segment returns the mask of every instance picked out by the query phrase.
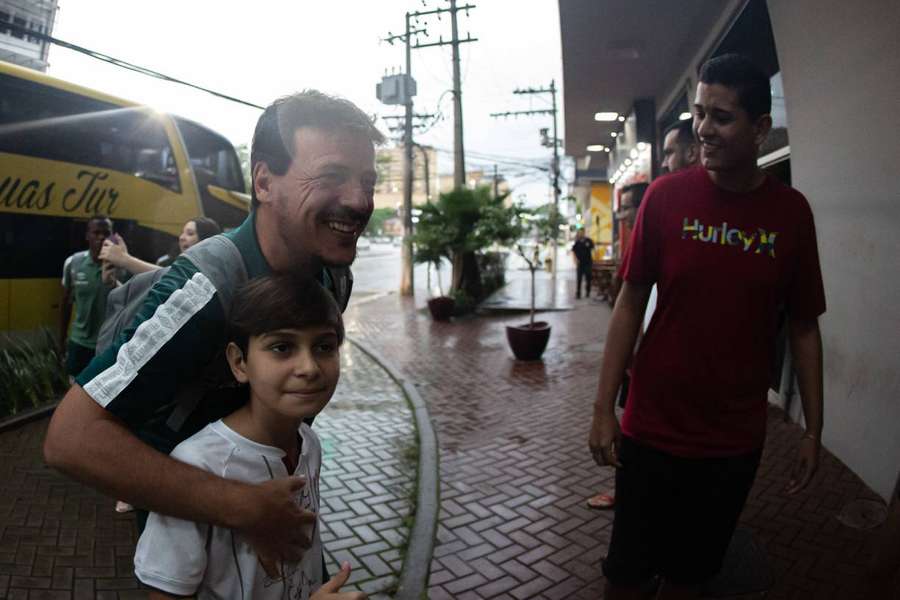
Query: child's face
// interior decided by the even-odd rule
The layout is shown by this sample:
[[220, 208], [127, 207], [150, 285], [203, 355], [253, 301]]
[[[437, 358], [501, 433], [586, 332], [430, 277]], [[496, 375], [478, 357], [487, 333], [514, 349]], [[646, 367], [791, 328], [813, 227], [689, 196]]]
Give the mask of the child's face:
[[266, 333], [249, 339], [246, 359], [242, 356], [237, 346], [229, 345], [228, 355], [235, 377], [242, 382], [249, 382], [251, 389], [251, 402], [260, 403], [273, 412], [287, 417], [300, 419], [313, 416], [320, 412], [330, 400], [338, 381], [340, 369], [340, 359], [337, 335], [332, 327], [325, 325], [299, 329], [287, 329]]

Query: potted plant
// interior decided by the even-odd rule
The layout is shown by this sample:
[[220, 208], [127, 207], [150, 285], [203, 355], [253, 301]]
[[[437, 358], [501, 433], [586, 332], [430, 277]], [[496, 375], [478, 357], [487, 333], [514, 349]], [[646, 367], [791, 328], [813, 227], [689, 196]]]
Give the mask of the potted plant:
[[455, 308], [455, 301], [453, 297], [444, 294], [440, 271], [442, 259], [449, 256], [448, 239], [444, 222], [444, 216], [436, 206], [430, 203], [422, 207], [422, 211], [413, 240], [415, 245], [414, 260], [417, 264], [425, 263], [427, 267], [426, 273], [427, 281], [426, 285], [429, 293], [432, 293], [431, 278], [431, 267], [434, 266], [437, 280], [438, 295], [427, 299], [427, 305], [434, 321], [449, 321]]
[[441, 287], [439, 297], [429, 299], [429, 308], [440, 305], [441, 315], [448, 305], [453, 312], [450, 300], [458, 298], [455, 304], [457, 312], [461, 307], [470, 311], [483, 297], [476, 253], [496, 243], [504, 243], [515, 238], [517, 232], [514, 217], [518, 210], [504, 206], [505, 195], [493, 196], [489, 187], [482, 187], [474, 190], [463, 188], [440, 194], [436, 202], [430, 202], [421, 206], [414, 239], [417, 249], [415, 255], [416, 261], [435, 265], [438, 270], [442, 258], [446, 258], [452, 266], [452, 273], [449, 294], [445, 296]]
[[527, 361], [539, 360], [547, 346], [552, 328], [546, 321], [535, 321], [535, 300], [536, 272], [541, 266], [540, 253], [542, 245], [558, 239], [560, 225], [562, 221], [555, 209], [551, 206], [547, 208], [531, 211], [520, 209], [518, 222], [520, 232], [524, 234], [534, 231], [536, 243], [531, 257], [519, 242], [515, 245], [516, 251], [526, 263], [530, 272], [530, 303], [529, 322], [521, 325], [511, 325], [506, 327], [507, 339], [513, 353], [518, 360]]

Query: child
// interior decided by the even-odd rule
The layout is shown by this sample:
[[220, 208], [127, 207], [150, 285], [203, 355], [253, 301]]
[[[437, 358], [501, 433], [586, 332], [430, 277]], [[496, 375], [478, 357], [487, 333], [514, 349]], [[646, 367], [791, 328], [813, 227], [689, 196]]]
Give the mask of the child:
[[[295, 499], [303, 510], [318, 514], [321, 449], [317, 436], [303, 420], [317, 415], [330, 400], [339, 377], [339, 348], [345, 336], [340, 310], [327, 291], [312, 280], [280, 275], [251, 280], [236, 293], [231, 307], [226, 358], [237, 382], [249, 385], [249, 401], [222, 420], [212, 423], [176, 447], [171, 456], [222, 476], [251, 483], [292, 475], [306, 480]], [[323, 586], [322, 547], [317, 519], [308, 534], [312, 544], [298, 564], [279, 563], [280, 577], [268, 577], [251, 545], [233, 530], [151, 513], [135, 553], [135, 573], [142, 582], [152, 587], [151, 600], [195, 595], [199, 598], [362, 600], [366, 594], [337, 592], [349, 576], [349, 564], [343, 564], [340, 573]]]

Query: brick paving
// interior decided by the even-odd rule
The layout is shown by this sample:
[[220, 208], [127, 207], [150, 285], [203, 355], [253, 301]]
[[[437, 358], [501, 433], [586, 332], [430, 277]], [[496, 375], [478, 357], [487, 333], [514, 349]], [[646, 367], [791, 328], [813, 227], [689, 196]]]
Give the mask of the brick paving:
[[[354, 568], [349, 589], [364, 589], [374, 598], [386, 598], [400, 571], [411, 509], [410, 493], [415, 481], [415, 433], [411, 413], [399, 388], [372, 359], [348, 343], [342, 351], [342, 379], [332, 402], [315, 424], [325, 452], [321, 484], [323, 523], [322, 533], [330, 572], [336, 572], [339, 561], [349, 560]], [[74, 599], [127, 600], [147, 598], [133, 575], [133, 555], [136, 532], [133, 516], [115, 514], [112, 499], [65, 478], [43, 465], [41, 447], [48, 421], [44, 419], [0, 435], [0, 599]]]
[[[554, 329], [542, 363], [514, 362], [506, 344], [504, 325], [525, 322], [523, 314], [466, 318], [449, 323], [436, 323], [423, 311], [424, 297], [411, 300], [392, 295], [349, 308], [347, 315], [348, 331], [383, 353], [415, 384], [428, 405], [440, 445], [441, 503], [438, 539], [431, 565], [430, 599], [601, 599], [603, 582], [598, 563], [608, 547], [611, 513], [586, 509], [584, 499], [592, 493], [612, 488], [612, 470], [595, 467], [585, 447], [593, 398], [610, 308], [582, 299], [572, 311], [540, 314]], [[828, 452], [811, 488], [793, 499], [783, 495], [800, 428], [783, 422], [781, 411], [772, 408], [768, 424], [768, 441], [759, 474], [741, 522], [768, 553], [777, 582], [770, 591], [745, 598], [856, 598], [868, 552], [869, 534], [843, 526], [835, 516], [851, 499], [877, 499], [873, 492]]]

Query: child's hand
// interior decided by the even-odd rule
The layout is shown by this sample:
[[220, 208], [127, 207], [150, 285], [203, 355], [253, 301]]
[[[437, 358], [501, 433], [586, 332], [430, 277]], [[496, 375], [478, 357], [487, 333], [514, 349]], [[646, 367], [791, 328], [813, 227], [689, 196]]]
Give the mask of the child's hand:
[[340, 588], [347, 582], [351, 572], [351, 568], [348, 562], [342, 563], [340, 571], [320, 588], [316, 593], [311, 596], [310, 600], [367, 600], [368, 596], [362, 592], [340, 592]]

